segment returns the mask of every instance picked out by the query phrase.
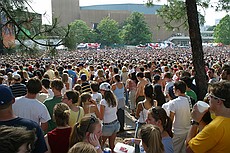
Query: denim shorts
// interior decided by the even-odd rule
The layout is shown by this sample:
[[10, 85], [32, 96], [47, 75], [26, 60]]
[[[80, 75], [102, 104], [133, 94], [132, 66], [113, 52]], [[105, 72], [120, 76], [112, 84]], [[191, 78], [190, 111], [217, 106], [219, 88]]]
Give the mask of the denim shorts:
[[102, 132], [102, 136], [111, 136], [113, 134], [118, 132], [120, 128], [120, 124], [119, 121], [116, 121], [115, 123], [107, 125], [103, 125]]

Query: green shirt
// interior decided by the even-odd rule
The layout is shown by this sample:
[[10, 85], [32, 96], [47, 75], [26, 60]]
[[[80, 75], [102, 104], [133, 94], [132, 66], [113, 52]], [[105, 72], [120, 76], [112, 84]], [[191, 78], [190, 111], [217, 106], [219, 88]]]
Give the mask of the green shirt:
[[48, 121], [48, 129], [47, 133], [48, 132], [54, 129], [55, 127], [56, 129], [56, 123], [54, 122], [53, 113], [53, 109], [56, 104], [61, 102], [62, 101], [62, 97], [57, 97], [53, 96], [55, 97], [47, 99], [44, 101], [45, 106], [46, 106], [51, 117], [51, 120]]
[[197, 97], [196, 93], [192, 90], [188, 91], [186, 91], [185, 94], [190, 97], [194, 99], [196, 103], [197, 101]]

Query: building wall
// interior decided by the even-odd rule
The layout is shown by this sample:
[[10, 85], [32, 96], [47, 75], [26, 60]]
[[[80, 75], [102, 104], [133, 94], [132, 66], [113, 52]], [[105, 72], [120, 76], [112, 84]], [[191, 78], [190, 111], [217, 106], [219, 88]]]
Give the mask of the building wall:
[[[113, 11], [105, 10], [80, 10], [80, 19], [86, 22], [89, 27], [92, 27], [93, 23], [98, 23], [105, 17], [110, 16], [110, 18], [115, 20], [119, 23], [122, 24], [126, 19], [126, 18], [130, 16], [131, 12], [127, 11], [117, 11], [111, 10]], [[189, 32], [182, 29], [175, 31], [168, 31], [163, 28], [163, 20], [159, 17], [157, 15], [151, 14], [144, 14], [145, 20], [150, 28], [153, 35], [153, 41], [156, 42], [164, 40], [170, 37], [172, 34], [177, 33], [187, 33]], [[158, 25], [162, 26], [160, 27], [162, 28], [158, 28]]]
[[[121, 10], [97, 10], [81, 8], [79, 6], [79, 0], [52, 0], [53, 17], [59, 17], [60, 25], [66, 26], [68, 24], [72, 22], [77, 19], [80, 19], [86, 22], [89, 27], [92, 27], [94, 23], [98, 23], [105, 17], [110, 16], [110, 18], [115, 20], [121, 24], [123, 23], [128, 16], [132, 13], [131, 11]], [[154, 14], [144, 14], [147, 23], [150, 28], [152, 33], [153, 33], [153, 41], [156, 42], [168, 39], [172, 34], [179, 33], [187, 33], [189, 32], [182, 29], [181, 29], [177, 31], [166, 31], [163, 27], [163, 21], [161, 18]], [[158, 25], [162, 26], [159, 30]]]
[[77, 19], [80, 19], [80, 13], [79, 0], [52, 0], [52, 4], [53, 18], [58, 18], [58, 21], [61, 26], [65, 26]]

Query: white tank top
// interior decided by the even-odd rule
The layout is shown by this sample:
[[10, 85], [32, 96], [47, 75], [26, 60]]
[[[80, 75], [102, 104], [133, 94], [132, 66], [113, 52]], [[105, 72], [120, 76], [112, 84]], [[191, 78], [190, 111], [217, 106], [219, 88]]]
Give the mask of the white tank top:
[[139, 115], [140, 115], [140, 116], [138, 120], [139, 123], [145, 123], [146, 122], [148, 110], [146, 108], [145, 110], [144, 103], [141, 103], [142, 107], [142, 110]]

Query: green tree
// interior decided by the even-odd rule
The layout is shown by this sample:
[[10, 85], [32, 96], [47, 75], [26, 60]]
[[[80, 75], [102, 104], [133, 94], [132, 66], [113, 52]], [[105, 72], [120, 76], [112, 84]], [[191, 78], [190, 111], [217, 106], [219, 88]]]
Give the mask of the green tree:
[[143, 15], [143, 14], [137, 12], [133, 12], [126, 20], [124, 25], [120, 34], [122, 39], [125, 44], [133, 45], [144, 44], [152, 41], [152, 35]]
[[64, 40], [64, 42], [65, 46], [69, 48], [70, 49], [76, 49], [76, 44], [82, 43], [93, 42], [92, 38], [94, 37], [95, 33], [87, 26], [86, 22], [85, 22], [81, 20], [76, 20], [70, 24], [70, 29], [69, 34]]
[[230, 16], [228, 15], [225, 16], [225, 17], [220, 20], [219, 24], [215, 27], [214, 32], [215, 43], [216, 42], [220, 42], [226, 45], [230, 45]]
[[120, 39], [119, 34], [119, 27], [118, 22], [114, 20], [109, 17], [104, 17], [106, 18], [103, 18], [100, 22], [97, 27], [98, 33], [98, 39], [101, 44], [111, 46], [109, 45], [113, 45], [115, 43], [119, 43]]
[[207, 31], [214, 31], [214, 30], [216, 26], [215, 25], [213, 26], [208, 27]]

